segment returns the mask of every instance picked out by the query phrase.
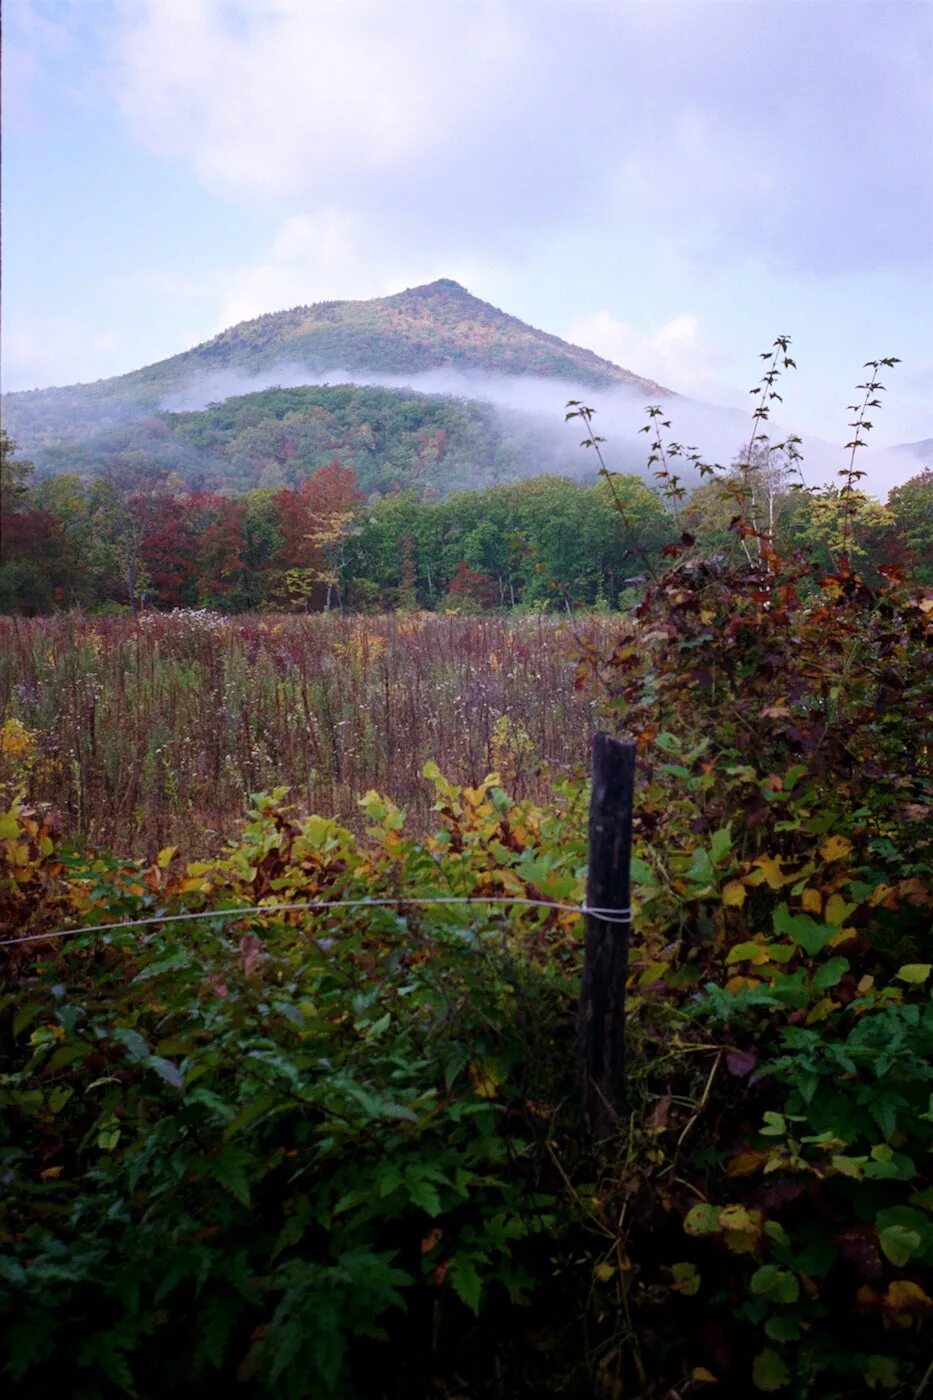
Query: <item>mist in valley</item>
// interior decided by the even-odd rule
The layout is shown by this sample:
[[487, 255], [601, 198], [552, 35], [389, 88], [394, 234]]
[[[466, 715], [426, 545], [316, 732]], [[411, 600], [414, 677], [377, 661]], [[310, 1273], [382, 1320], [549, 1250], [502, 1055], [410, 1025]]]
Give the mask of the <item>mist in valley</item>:
[[[517, 457], [527, 462], [526, 475], [550, 470], [584, 479], [594, 476], [599, 465], [594, 452], [580, 445], [587, 432], [579, 419], [565, 421], [566, 404], [573, 399], [595, 409], [594, 427], [606, 465], [612, 470], [641, 474], [650, 479], [656, 466], [647, 466], [654, 434], [641, 431], [650, 421], [646, 411], [653, 403], [663, 408], [668, 428], [661, 428], [663, 445], [679, 444], [682, 451], [671, 458], [671, 468], [690, 486], [700, 479], [687, 454], [698, 453], [702, 462], [727, 466], [746, 450], [755, 428], [751, 412], [696, 401], [676, 392], [651, 400], [621, 385], [596, 387], [565, 379], [464, 370], [449, 366], [400, 375], [334, 368], [321, 372], [287, 361], [255, 375], [227, 369], [195, 375], [163, 397], [159, 407], [166, 412], [191, 412], [241, 396], [277, 388], [356, 386], [384, 388], [492, 405], [503, 435], [521, 445]], [[866, 473], [861, 487], [881, 500], [928, 463], [907, 447], [877, 448], [869, 446], [859, 452], [856, 466]], [[811, 435], [801, 435], [801, 477], [807, 488], [834, 484], [851, 456], [843, 447]], [[767, 429], [771, 442], [778, 443], [797, 430], [791, 424], [774, 422]]]

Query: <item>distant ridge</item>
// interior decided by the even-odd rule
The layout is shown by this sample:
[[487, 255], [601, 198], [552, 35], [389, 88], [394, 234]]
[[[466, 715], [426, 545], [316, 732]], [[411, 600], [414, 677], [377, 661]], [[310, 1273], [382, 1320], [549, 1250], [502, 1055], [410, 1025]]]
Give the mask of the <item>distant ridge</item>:
[[312, 378], [333, 371], [374, 375], [407, 375], [447, 367], [490, 374], [557, 378], [594, 387], [625, 386], [646, 397], [666, 397], [672, 392], [591, 352], [531, 326], [474, 296], [454, 280], [443, 278], [384, 298], [322, 302], [267, 314], [233, 326], [194, 348], [130, 373], [92, 383], [17, 392], [3, 396], [4, 417], [8, 431], [25, 452], [65, 439], [80, 439], [158, 410], [166, 398], [202, 377], [233, 371], [247, 378], [285, 366], [304, 368]]
[[893, 450], [908, 453], [923, 462], [925, 466], [933, 466], [933, 438], [913, 442], [897, 444]]

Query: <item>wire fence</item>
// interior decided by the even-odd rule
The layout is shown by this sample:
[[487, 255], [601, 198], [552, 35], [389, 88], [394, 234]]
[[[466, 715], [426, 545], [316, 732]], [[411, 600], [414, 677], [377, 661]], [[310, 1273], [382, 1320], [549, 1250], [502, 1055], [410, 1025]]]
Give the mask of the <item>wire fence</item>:
[[111, 933], [118, 930], [197, 920], [226, 919], [250, 916], [270, 916], [293, 911], [320, 911], [345, 908], [381, 908], [407, 906], [427, 907], [449, 905], [487, 905], [535, 907], [593, 917], [608, 925], [629, 925], [633, 913], [630, 908], [605, 909], [589, 906], [585, 901], [581, 904], [513, 896], [396, 896], [389, 898], [364, 898], [341, 900], [303, 901], [279, 904], [245, 906], [229, 909], [177, 912], [94, 925], [86, 925], [0, 940], [0, 948], [67, 938], [82, 934]]

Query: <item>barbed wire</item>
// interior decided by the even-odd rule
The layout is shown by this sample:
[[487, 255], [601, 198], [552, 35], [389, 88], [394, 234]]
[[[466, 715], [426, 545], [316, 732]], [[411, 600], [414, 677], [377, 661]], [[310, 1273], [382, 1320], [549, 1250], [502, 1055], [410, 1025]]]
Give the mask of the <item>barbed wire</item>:
[[602, 908], [581, 904], [513, 896], [397, 896], [389, 898], [305, 901], [271, 905], [254, 905], [228, 909], [169, 913], [137, 919], [70, 928], [0, 940], [0, 947], [5, 947], [61, 939], [78, 935], [205, 919], [224, 919], [254, 915], [269, 915], [297, 911], [318, 911], [343, 908], [379, 908], [412, 905], [422, 907], [446, 905], [502, 905], [539, 907], [554, 911], [575, 913], [595, 918], [612, 925], [626, 925], [631, 922], [632, 912], [630, 908]]

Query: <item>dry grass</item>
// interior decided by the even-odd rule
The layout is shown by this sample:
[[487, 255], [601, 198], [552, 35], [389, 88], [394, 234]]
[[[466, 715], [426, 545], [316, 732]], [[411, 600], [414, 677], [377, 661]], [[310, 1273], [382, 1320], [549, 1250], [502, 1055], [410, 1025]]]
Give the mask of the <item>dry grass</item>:
[[192, 613], [108, 619], [67, 616], [39, 620], [0, 619], [0, 714], [20, 720], [33, 737], [29, 796], [55, 804], [73, 835], [127, 853], [149, 854], [172, 841], [205, 852], [237, 830], [248, 793], [287, 784], [301, 805], [358, 825], [357, 797], [372, 787], [392, 795], [420, 822], [428, 822], [429, 790], [420, 773], [425, 760], [435, 757], [451, 779], [474, 782], [497, 767], [515, 796], [542, 794], [554, 773], [568, 773], [586, 764], [592, 731], [591, 704], [572, 690], [579, 633], [611, 630], [612, 620], [589, 619], [571, 626], [548, 617], [445, 617], [423, 614], [381, 617], [252, 615], [228, 619]]

